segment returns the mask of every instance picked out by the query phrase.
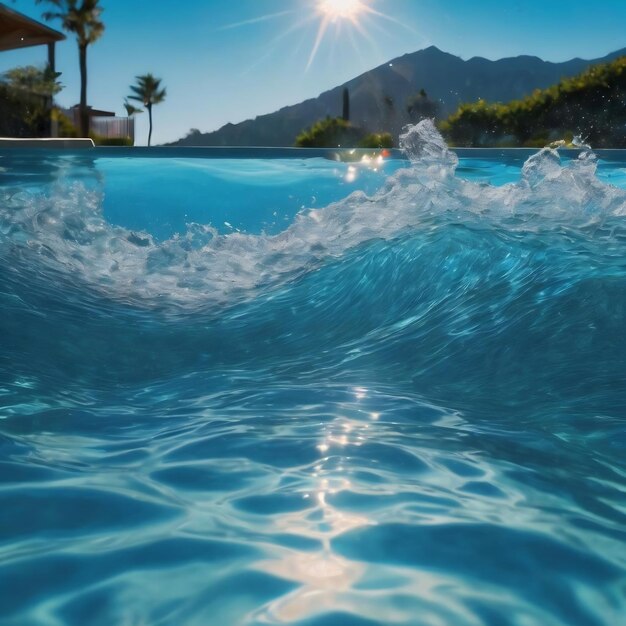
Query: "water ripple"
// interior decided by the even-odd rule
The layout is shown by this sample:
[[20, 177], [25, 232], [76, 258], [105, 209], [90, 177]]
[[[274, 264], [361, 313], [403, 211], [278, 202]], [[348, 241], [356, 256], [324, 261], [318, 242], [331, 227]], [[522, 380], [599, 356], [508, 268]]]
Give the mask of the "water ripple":
[[626, 195], [598, 179], [591, 154], [565, 164], [551, 151], [542, 151], [523, 166], [519, 181], [496, 187], [455, 176], [456, 160], [426, 123], [404, 138], [412, 167], [397, 171], [379, 191], [301, 213], [283, 233], [226, 235], [193, 226], [188, 234], [166, 243], [110, 224], [102, 217], [100, 192], [81, 183], [49, 182], [44, 191], [0, 190], [0, 601], [0, 621], [7, 626], [145, 624], [167, 626], [221, 624], [496, 626], [618, 626], [626, 609], [626, 382], [624, 375], [626, 291], [623, 219]]

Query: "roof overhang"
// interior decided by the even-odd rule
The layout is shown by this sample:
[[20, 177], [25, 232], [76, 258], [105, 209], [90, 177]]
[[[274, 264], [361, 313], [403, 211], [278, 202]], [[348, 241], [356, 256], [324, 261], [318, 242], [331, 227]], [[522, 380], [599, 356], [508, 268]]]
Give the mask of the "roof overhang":
[[4, 51], [32, 46], [45, 45], [66, 39], [65, 35], [55, 30], [20, 13], [9, 8], [0, 2], [0, 51]]

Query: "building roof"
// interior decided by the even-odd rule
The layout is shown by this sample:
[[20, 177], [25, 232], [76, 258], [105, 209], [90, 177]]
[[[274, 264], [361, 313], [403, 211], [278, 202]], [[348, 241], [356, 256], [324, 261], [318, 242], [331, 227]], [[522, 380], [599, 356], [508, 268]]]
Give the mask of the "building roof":
[[0, 3], [0, 51], [3, 51], [26, 47], [49, 44], [66, 39], [65, 35], [55, 30], [20, 13], [9, 8], [4, 4]]
[[[90, 106], [87, 106], [88, 115], [94, 117], [115, 117], [115, 112], [100, 110], [94, 108]], [[76, 112], [80, 112], [80, 105], [76, 104], [71, 107], [68, 111]]]

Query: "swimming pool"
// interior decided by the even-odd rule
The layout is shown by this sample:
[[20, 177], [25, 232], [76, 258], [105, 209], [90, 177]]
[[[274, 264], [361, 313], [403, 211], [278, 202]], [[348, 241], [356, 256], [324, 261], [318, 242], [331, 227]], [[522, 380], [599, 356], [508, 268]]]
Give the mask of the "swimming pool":
[[624, 374], [626, 295], [626, 159], [621, 153], [489, 152], [450, 152], [427, 122], [404, 136], [404, 156], [333, 161], [317, 153], [269, 152], [160, 152], [91, 151], [79, 154], [5, 151], [0, 159], [0, 619], [6, 625], [207, 624], [617, 626], [626, 611], [626, 380]]

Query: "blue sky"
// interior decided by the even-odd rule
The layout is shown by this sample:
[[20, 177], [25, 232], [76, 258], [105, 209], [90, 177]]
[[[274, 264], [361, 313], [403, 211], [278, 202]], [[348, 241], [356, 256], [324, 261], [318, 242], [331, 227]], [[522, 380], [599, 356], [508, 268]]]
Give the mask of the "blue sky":
[[[312, 62], [310, 58], [322, 18], [316, 8], [320, 0], [108, 0], [101, 0], [106, 30], [102, 38], [89, 49], [89, 104], [123, 114], [123, 102], [135, 75], [150, 72], [161, 78], [169, 93], [166, 101], [154, 109], [154, 144], [177, 139], [193, 127], [208, 132], [228, 122], [236, 122], [308, 99], [396, 56], [432, 45], [464, 58], [483, 56], [492, 59], [529, 53], [556, 62], [574, 57], [595, 58], [626, 46], [626, 0], [360, 0], [382, 15], [366, 14], [359, 19], [360, 29], [341, 19], [330, 24]], [[72, 35], [57, 47], [57, 69], [63, 73], [61, 80], [66, 89], [57, 97], [63, 106], [77, 103], [79, 98], [78, 53]], [[0, 53], [0, 72], [18, 65], [45, 62], [45, 47]], [[9, 6], [39, 20], [46, 7], [31, 0], [4, 1]], [[147, 115], [139, 116], [138, 144], [146, 143], [147, 135]]]

